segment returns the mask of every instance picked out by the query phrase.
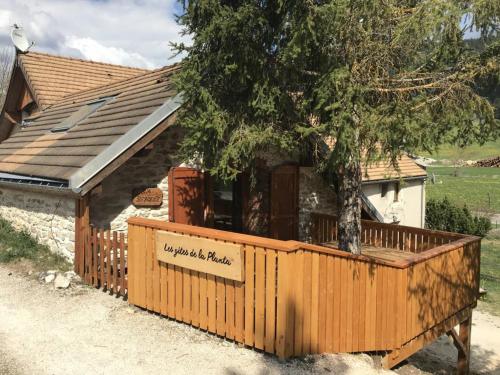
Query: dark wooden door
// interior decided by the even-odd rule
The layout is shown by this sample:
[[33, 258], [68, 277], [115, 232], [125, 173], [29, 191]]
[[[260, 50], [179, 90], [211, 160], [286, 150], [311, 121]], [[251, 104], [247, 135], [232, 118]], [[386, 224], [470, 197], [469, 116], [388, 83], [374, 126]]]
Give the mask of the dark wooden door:
[[206, 185], [205, 176], [203, 172], [199, 170], [190, 168], [176, 167], [171, 169], [169, 173], [169, 220], [178, 223], [200, 226], [204, 226], [205, 222], [207, 202]]
[[272, 238], [283, 240], [298, 240], [298, 211], [299, 189], [299, 169], [297, 165], [283, 165], [274, 169], [271, 174], [270, 208], [270, 233]]

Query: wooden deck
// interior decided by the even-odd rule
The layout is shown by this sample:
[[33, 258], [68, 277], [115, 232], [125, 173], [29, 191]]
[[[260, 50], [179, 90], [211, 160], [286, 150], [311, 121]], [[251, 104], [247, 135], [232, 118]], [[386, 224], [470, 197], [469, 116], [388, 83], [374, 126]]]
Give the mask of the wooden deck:
[[[312, 233], [315, 244], [292, 241], [282, 241], [206, 228], [138, 218], [129, 219], [128, 248], [124, 265], [115, 263], [114, 247], [109, 245], [90, 246], [93, 241], [85, 241], [82, 248], [91, 247], [82, 254], [94, 254], [90, 256], [76, 256], [76, 260], [84, 263], [83, 270], [94, 273], [83, 278], [98, 284], [115, 285], [114, 277], [125, 277], [129, 303], [243, 344], [285, 358], [313, 353], [366, 352], [378, 351], [386, 353], [383, 363], [386, 368], [392, 367], [444, 334], [452, 336], [459, 353], [458, 366], [459, 374], [466, 374], [468, 368], [472, 309], [477, 305], [479, 284], [480, 238], [363, 221], [363, 251], [359, 256], [336, 249], [336, 218], [313, 215]], [[199, 238], [222, 244], [236, 244], [241, 253], [242, 279], [230, 279], [212, 274], [206, 270], [190, 269], [158, 259], [156, 245], [159, 231], [181, 236], [196, 244]], [[112, 263], [98, 264], [102, 260], [112, 259]], [[105, 257], [93, 253], [106, 250]], [[455, 332], [455, 325], [460, 325], [460, 332]], [[82, 238], [94, 238], [83, 233]], [[120, 252], [118, 263], [123, 259]]]
[[[374, 259], [381, 260], [385, 262], [392, 262], [398, 265], [402, 261], [407, 261], [411, 260], [414, 256], [414, 254], [409, 252], [404, 252], [395, 249], [383, 247], [378, 247], [371, 245], [362, 245], [361, 255]], [[330, 241], [319, 244], [322, 246], [338, 250], [338, 241]]]

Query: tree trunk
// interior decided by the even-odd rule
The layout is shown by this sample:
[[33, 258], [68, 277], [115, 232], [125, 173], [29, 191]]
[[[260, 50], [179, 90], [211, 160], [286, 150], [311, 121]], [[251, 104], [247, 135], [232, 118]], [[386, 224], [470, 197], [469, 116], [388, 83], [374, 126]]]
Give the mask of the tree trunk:
[[337, 200], [338, 222], [338, 233], [339, 249], [356, 254], [361, 254], [361, 187], [362, 175], [361, 166], [358, 161], [354, 162], [351, 161], [337, 171]]

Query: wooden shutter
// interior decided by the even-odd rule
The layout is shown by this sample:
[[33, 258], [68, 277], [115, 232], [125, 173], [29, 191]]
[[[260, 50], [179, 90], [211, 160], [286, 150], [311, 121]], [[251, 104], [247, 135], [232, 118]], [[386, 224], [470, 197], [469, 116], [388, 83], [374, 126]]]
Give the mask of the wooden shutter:
[[297, 165], [284, 165], [276, 168], [271, 172], [270, 211], [270, 233], [272, 238], [283, 240], [298, 240], [298, 211], [299, 189], [299, 169]]
[[169, 173], [169, 220], [177, 223], [201, 226], [205, 226], [205, 215], [207, 204], [206, 183], [204, 173], [200, 170], [189, 168], [177, 167], [171, 169]]

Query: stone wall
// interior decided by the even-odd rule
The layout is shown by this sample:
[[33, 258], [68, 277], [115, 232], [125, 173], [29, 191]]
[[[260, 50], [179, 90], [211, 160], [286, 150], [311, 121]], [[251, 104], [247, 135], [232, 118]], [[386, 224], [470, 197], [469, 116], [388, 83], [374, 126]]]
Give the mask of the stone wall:
[[47, 192], [36, 192], [23, 189], [13, 189], [0, 187], [0, 216], [11, 222], [14, 227], [19, 230], [26, 230], [41, 243], [46, 245], [54, 252], [62, 255], [71, 261], [73, 260], [74, 244], [75, 212], [75, 199], [71, 197], [56, 194], [47, 190]]
[[[97, 227], [119, 231], [127, 231], [127, 218], [137, 216], [168, 221], [168, 173], [170, 166], [174, 165], [172, 158], [180, 138], [180, 128], [173, 127], [168, 129], [155, 140], [152, 149], [145, 155], [141, 156], [141, 152], [126, 162], [102, 182], [100, 192], [91, 195], [90, 202], [90, 213], [91, 223]], [[158, 187], [163, 193], [163, 202], [161, 206], [153, 208], [143, 207], [135, 207], [132, 203], [132, 190], [142, 187]]]
[[313, 167], [300, 167], [299, 182], [299, 241], [311, 242], [310, 228], [311, 224], [310, 212], [314, 212], [336, 215], [336, 196], [333, 188], [329, 187], [319, 175], [315, 171]]

